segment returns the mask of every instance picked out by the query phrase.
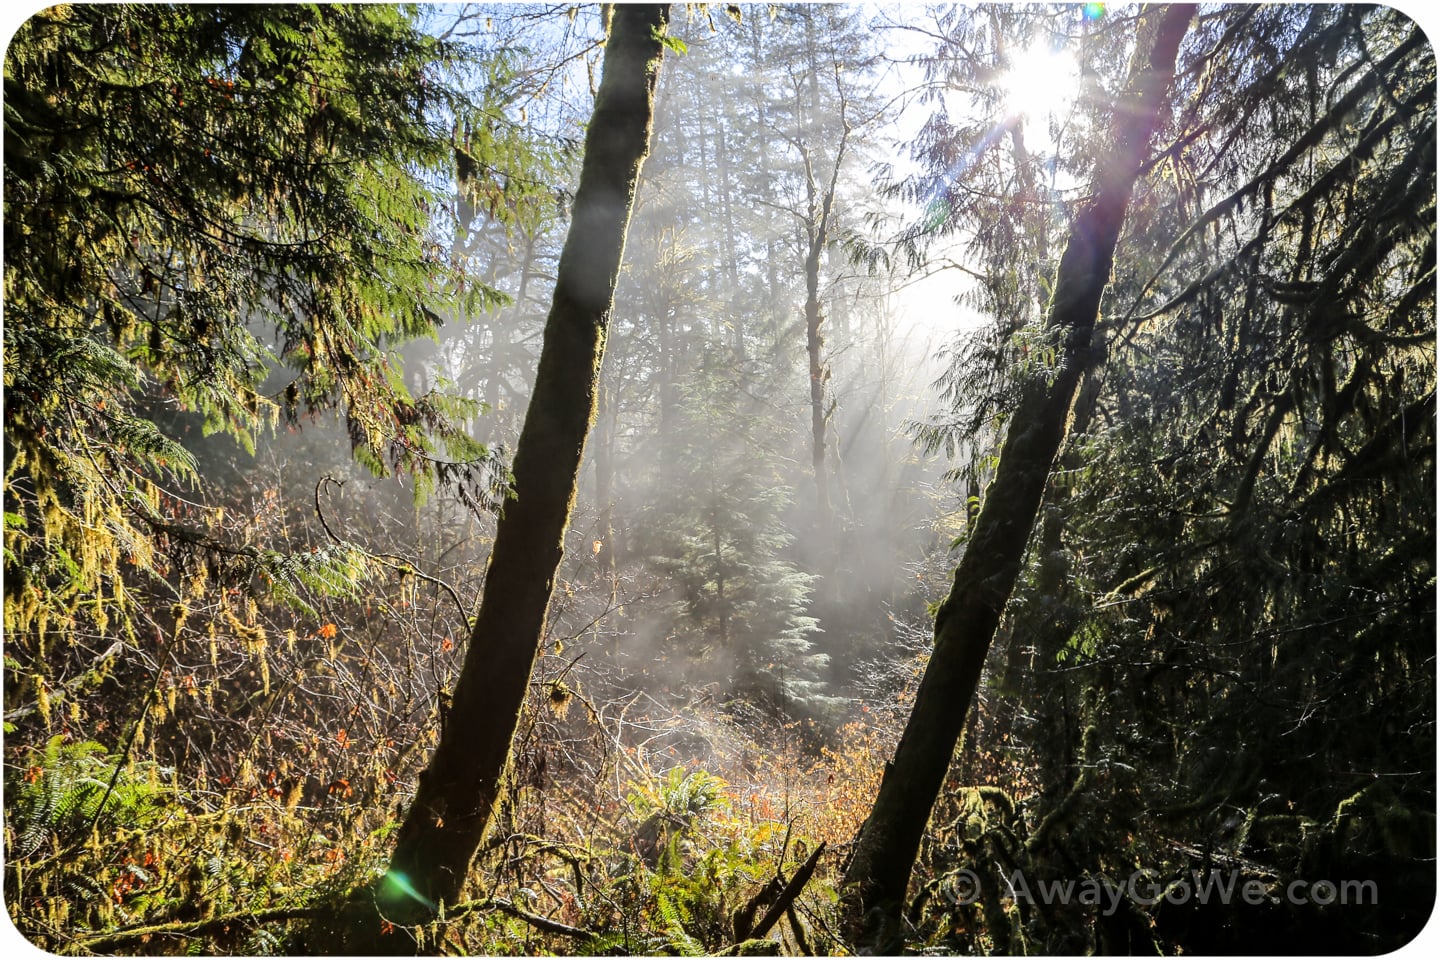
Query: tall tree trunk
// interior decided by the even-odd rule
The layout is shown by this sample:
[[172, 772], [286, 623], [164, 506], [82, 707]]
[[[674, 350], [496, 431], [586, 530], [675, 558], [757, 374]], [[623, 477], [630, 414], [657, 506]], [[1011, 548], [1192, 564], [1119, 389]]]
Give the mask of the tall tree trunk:
[[1178, 48], [1194, 10], [1190, 5], [1155, 7], [1143, 13], [1125, 91], [1112, 117], [1112, 152], [1099, 160], [1092, 198], [1077, 213], [1059, 267], [1047, 324], [1060, 349], [1057, 369], [1034, 377], [1022, 393], [1005, 440], [990, 495], [984, 501], [949, 594], [936, 615], [934, 649], [919, 687], [916, 702], [892, 762], [887, 766], [874, 807], [857, 838], [854, 855], [844, 877], [845, 934], [861, 949], [894, 954], [900, 946], [899, 916], [919, 844], [973, 698], [994, 633], [1018, 575], [1051, 465], [1063, 440], [1078, 383], [1090, 360], [1092, 332], [1137, 173], [1148, 149], [1163, 94], [1173, 75]]
[[723, 226], [722, 237], [724, 248], [722, 252], [726, 284], [731, 293], [729, 315], [736, 364], [743, 364], [746, 353], [746, 328], [745, 297], [741, 290], [738, 266], [738, 232], [735, 221], [735, 194], [737, 189], [731, 159], [730, 139], [732, 135], [727, 111], [722, 111], [717, 125], [716, 138], [716, 151], [719, 181], [720, 211]]
[[598, 383], [617, 277], [639, 172], [649, 147], [654, 101], [669, 5], [619, 5], [615, 9], [569, 231], [559, 264], [553, 302], [546, 325], [534, 392], [524, 422], [513, 467], [515, 497], [506, 504], [498, 525], [481, 605], [434, 754], [399, 832], [389, 871], [374, 889], [375, 927], [385, 918], [398, 929], [385, 937], [359, 930], [359, 952], [397, 952], [414, 947], [398, 928], [430, 920], [441, 903], [456, 903], [496, 802], [537, 652], [575, 496], [584, 446], [595, 416]]
[[828, 183], [821, 194], [809, 148], [802, 143], [801, 148], [807, 180], [807, 211], [804, 220], [806, 235], [806, 256], [805, 263], [806, 301], [805, 306], [807, 355], [809, 363], [809, 393], [811, 412], [811, 452], [816, 491], [816, 525], [822, 552], [822, 569], [831, 569], [834, 561], [834, 523], [826, 461], [826, 450], [831, 410], [826, 406], [826, 386], [830, 372], [823, 356], [824, 338], [821, 328], [825, 318], [820, 298], [820, 279], [821, 257], [829, 241], [838, 178], [847, 148], [850, 131], [842, 98], [841, 113], [842, 132]]
[[612, 605], [617, 595], [616, 565], [617, 559], [614, 528], [615, 428], [616, 418], [614, 390], [602, 381], [597, 399], [598, 413], [595, 434], [595, 501], [599, 512], [597, 529], [598, 547], [594, 548], [597, 576], [608, 583]]
[[[831, 524], [831, 509], [825, 463], [826, 438], [828, 422], [825, 400], [826, 369], [822, 354], [824, 340], [820, 329], [824, 319], [819, 292], [820, 255], [825, 243], [825, 218], [817, 213], [813, 173], [808, 184], [811, 193], [810, 216], [806, 223], [808, 248], [805, 263], [806, 296], [805, 311], [811, 421], [811, 455], [816, 493], [816, 527], [827, 548]], [[826, 548], [823, 565], [829, 565], [829, 552]], [[809, 172], [810, 159], [807, 152], [806, 163]]]

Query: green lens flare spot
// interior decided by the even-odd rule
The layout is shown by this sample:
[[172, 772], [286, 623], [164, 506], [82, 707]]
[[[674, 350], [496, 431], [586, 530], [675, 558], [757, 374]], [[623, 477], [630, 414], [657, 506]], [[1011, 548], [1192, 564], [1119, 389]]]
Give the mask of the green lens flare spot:
[[418, 891], [403, 873], [392, 871], [385, 875], [382, 885], [382, 896], [393, 897], [398, 893], [424, 906], [431, 911], [436, 910], [436, 904]]

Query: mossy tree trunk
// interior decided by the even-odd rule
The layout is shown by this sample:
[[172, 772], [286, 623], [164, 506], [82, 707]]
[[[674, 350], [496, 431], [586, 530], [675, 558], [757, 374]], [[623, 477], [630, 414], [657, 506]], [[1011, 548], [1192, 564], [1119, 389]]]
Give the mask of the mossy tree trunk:
[[975, 521], [969, 544], [955, 573], [951, 591], [936, 614], [934, 648], [917, 693], [916, 703], [891, 763], [887, 765], [873, 810], [857, 836], [855, 853], [843, 881], [846, 934], [858, 949], [895, 954], [901, 946], [900, 916], [909, 877], [930, 812], [945, 777], [1003, 610], [1016, 581], [1050, 470], [1064, 437], [1078, 385], [1091, 359], [1092, 332], [1135, 180], [1149, 147], [1163, 95], [1173, 76], [1178, 47], [1194, 11], [1190, 5], [1149, 8], [1142, 16], [1125, 91], [1112, 114], [1112, 151], [1098, 159], [1092, 197], [1077, 211], [1060, 264], [1047, 324], [1057, 343], [1057, 368], [1037, 373], [1023, 391], [1002, 448], [995, 479]]
[[600, 374], [615, 287], [639, 174], [649, 147], [655, 91], [668, 21], [668, 5], [618, 5], [614, 9], [602, 77], [588, 131], [571, 226], [561, 255], [552, 306], [547, 319], [534, 391], [517, 445], [513, 468], [514, 498], [504, 505], [486, 575], [482, 600], [459, 677], [443, 717], [440, 739], [398, 835], [388, 874], [353, 907], [346, 935], [351, 953], [411, 952], [416, 946], [401, 928], [433, 920], [441, 903], [455, 904], [462, 893], [471, 861], [491, 820], [546, 622], [546, 614], [576, 494], [584, 445], [595, 418]]

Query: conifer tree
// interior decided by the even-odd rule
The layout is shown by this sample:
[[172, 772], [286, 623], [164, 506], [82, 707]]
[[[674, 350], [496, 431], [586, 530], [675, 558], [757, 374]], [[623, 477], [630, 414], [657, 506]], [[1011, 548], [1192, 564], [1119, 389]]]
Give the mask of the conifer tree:
[[548, 607], [576, 494], [583, 450], [596, 413], [598, 389], [615, 289], [640, 172], [649, 147], [655, 95], [669, 14], [667, 5], [626, 5], [613, 10], [601, 82], [589, 128], [570, 229], [561, 258], [534, 389], [516, 451], [512, 499], [504, 506], [486, 574], [484, 592], [459, 678], [449, 698], [439, 740], [398, 833], [390, 866], [373, 891], [361, 891], [345, 921], [346, 947], [352, 952], [407, 952], [418, 944], [407, 932], [384, 936], [393, 924], [409, 928], [434, 918], [445, 904], [454, 904], [466, 885], [470, 863], [489, 824], [503, 784], [513, 738], [543, 636]]
[[456, 81], [473, 52], [423, 31], [414, 11], [392, 6], [177, 6], [121, 4], [53, 6], [24, 23], [8, 47], [5, 69], [5, 624], [11, 652], [26, 669], [43, 673], [44, 634], [79, 616], [132, 635], [131, 573], [164, 581], [181, 555], [201, 556], [229, 582], [266, 584], [291, 595], [304, 584], [344, 588], [364, 567], [359, 553], [339, 545], [298, 559], [230, 541], [215, 531], [218, 515], [185, 504], [201, 481], [191, 451], [157, 425], [153, 410], [189, 413], [251, 450], [265, 430], [335, 408], [344, 415], [355, 458], [375, 472], [411, 475], [421, 491], [437, 482], [484, 495], [488, 452], [459, 427], [475, 406], [438, 390], [413, 395], [402, 379], [397, 349], [405, 340], [434, 334], [442, 315], [499, 303], [497, 290], [464, 278], [469, 265], [440, 241], [452, 231], [457, 153], [469, 174], [465, 188], [489, 196], [500, 219], [539, 184], [517, 176], [532, 149], [503, 125], [483, 158], [452, 136], [456, 127], [489, 125], [494, 105]]
[[1058, 270], [1046, 326], [1057, 353], [1055, 369], [1038, 371], [1025, 385], [1000, 454], [994, 491], [983, 503], [950, 592], [936, 613], [935, 645], [894, 759], [887, 766], [875, 804], [857, 838], [855, 855], [845, 874], [847, 932], [857, 944], [891, 953], [899, 943], [898, 916], [924, 827], [946, 772], [1003, 609], [1014, 586], [1051, 465], [1064, 438], [1080, 377], [1091, 362], [1090, 345], [1099, 305], [1135, 181], [1148, 150], [1162, 99], [1172, 78], [1178, 48], [1194, 10], [1190, 6], [1155, 7], [1141, 18], [1126, 86], [1113, 112], [1111, 153], [1097, 159], [1093, 195], [1076, 215]]

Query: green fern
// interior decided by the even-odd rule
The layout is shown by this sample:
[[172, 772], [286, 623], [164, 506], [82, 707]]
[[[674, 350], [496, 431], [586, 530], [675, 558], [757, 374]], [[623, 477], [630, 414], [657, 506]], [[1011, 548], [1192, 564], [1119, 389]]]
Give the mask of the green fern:
[[117, 758], [108, 756], [105, 746], [92, 741], [66, 743], [64, 736], [51, 737], [42, 751], [33, 751], [24, 763], [27, 772], [6, 787], [10, 832], [9, 857], [15, 860], [29, 859], [48, 845], [62, 845], [76, 839], [93, 825], [106, 834], [119, 829], [149, 826], [157, 817], [162, 788], [148, 777], [137, 777], [137, 767], [116, 775]]
[[632, 953], [629, 939], [626, 933], [619, 931], [614, 931], [597, 935], [585, 943], [579, 955], [594, 957], [616, 955], [627, 955]]
[[662, 888], [656, 891], [656, 907], [664, 923], [664, 932], [668, 952], [677, 955], [693, 957], [705, 956], [708, 952], [704, 944], [686, 930], [686, 926], [692, 922], [692, 915], [683, 903], [672, 899]]

